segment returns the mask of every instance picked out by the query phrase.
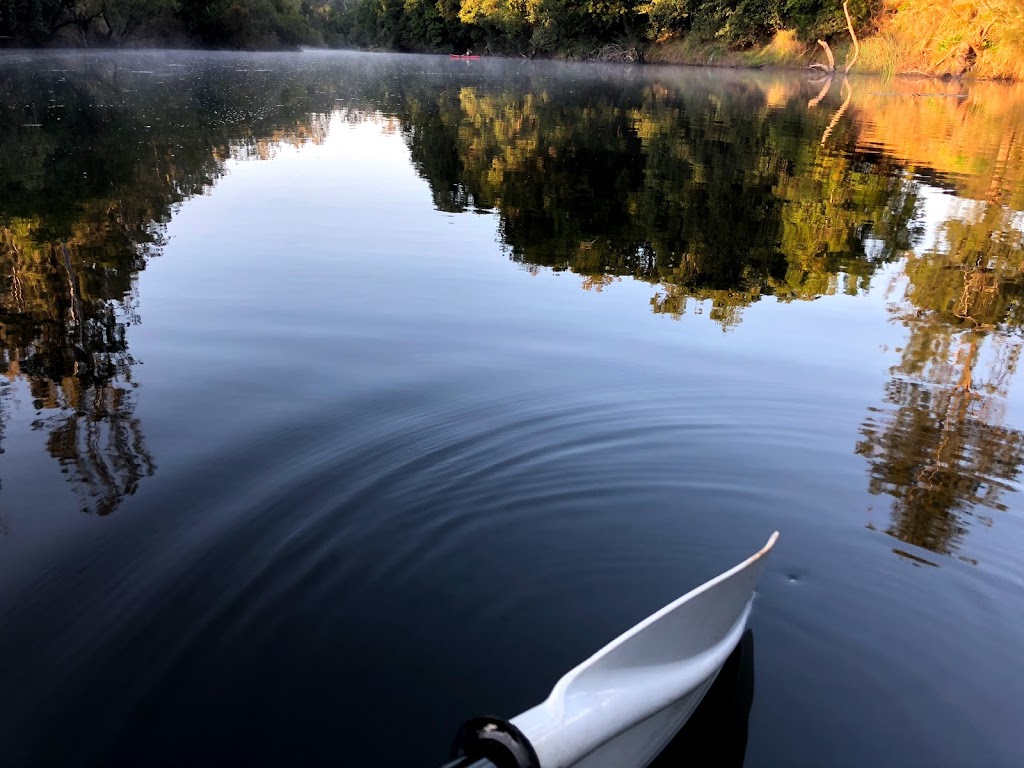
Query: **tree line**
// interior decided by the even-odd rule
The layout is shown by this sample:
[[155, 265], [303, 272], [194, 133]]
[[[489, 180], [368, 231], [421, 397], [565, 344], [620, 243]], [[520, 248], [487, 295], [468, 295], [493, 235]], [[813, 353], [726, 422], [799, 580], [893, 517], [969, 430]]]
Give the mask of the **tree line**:
[[844, 47], [856, 36], [858, 69], [885, 73], [922, 73], [1024, 79], [1024, 20], [1018, 0], [583, 0], [235, 0], [0, 0], [0, 47], [63, 45], [93, 47], [190, 47], [236, 49], [294, 49], [304, 46], [438, 53], [471, 51], [492, 55], [686, 63], [806, 65], [833, 58], [828, 42]]
[[[553, 0], [0, 0], [0, 40], [17, 45], [78, 45], [82, 46], [171, 45], [250, 49], [320, 45], [428, 52], [475, 50], [497, 54], [582, 56], [609, 43], [639, 50], [657, 40], [678, 34], [743, 48], [769, 40], [778, 29], [794, 29], [806, 41], [837, 34], [846, 29], [841, 0]], [[883, 0], [851, 0], [848, 7], [859, 26], [869, 25]]]
[[322, 21], [329, 13], [304, 0], [0, 0], [0, 42], [12, 46], [50, 46], [112, 47], [135, 46], [228, 48], [235, 49], [276, 49], [323, 43]]

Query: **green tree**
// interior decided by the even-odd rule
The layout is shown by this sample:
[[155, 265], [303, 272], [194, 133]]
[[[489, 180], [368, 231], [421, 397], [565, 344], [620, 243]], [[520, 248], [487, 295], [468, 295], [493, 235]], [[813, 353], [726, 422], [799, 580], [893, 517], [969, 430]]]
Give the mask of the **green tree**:
[[99, 32], [107, 45], [121, 46], [141, 32], [156, 34], [173, 27], [176, 23], [174, 18], [179, 9], [179, 0], [104, 0], [101, 6]]

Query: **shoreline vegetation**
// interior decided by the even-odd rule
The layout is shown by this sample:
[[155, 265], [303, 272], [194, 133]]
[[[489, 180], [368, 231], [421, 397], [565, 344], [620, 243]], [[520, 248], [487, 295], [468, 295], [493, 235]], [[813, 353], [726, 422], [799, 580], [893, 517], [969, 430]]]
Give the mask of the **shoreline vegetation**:
[[181, 0], [0, 0], [0, 48], [49, 47], [156, 47], [267, 50], [297, 49], [304, 46], [402, 52], [459, 53], [517, 57], [747, 67], [792, 67], [845, 70], [856, 60], [856, 71], [883, 74], [1024, 80], [1024, 8], [1019, 0], [581, 0]]

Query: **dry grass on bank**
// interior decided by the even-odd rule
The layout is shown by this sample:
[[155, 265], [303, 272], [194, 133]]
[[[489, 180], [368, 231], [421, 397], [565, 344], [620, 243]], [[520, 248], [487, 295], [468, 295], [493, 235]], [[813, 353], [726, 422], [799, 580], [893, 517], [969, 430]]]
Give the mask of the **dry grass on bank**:
[[[854, 71], [879, 73], [887, 77], [902, 74], [966, 76], [1024, 81], [1024, 0], [887, 0], [873, 35], [861, 37], [861, 52]], [[650, 62], [706, 65], [803, 67], [812, 62], [825, 63], [825, 57], [819, 46], [800, 42], [793, 30], [781, 30], [765, 47], [743, 51], [730, 50], [719, 44], [704, 44], [685, 38], [675, 38], [653, 44], [645, 55]], [[850, 48], [849, 40], [842, 35], [832, 45], [837, 67], [842, 69]]]
[[805, 67], [814, 60], [815, 52], [823, 62], [824, 58], [817, 46], [812, 47], [798, 40], [795, 30], [779, 30], [769, 43], [761, 47], [744, 50], [734, 50], [717, 43], [700, 43], [688, 38], [673, 38], [657, 42], [646, 51], [646, 60], [654, 63], [725, 66], [732, 67]]
[[775, 66], [806, 66], [812, 59], [807, 45], [799, 41], [794, 30], [780, 30], [775, 35], [771, 42], [759, 50], [748, 52], [747, 57], [754, 65]]
[[742, 53], [731, 50], [718, 44], [709, 44], [697, 42], [691, 38], [672, 37], [655, 43], [645, 51], [645, 61], [657, 64], [676, 64], [710, 66], [747, 66]]
[[807, 45], [797, 40], [796, 33], [791, 30], [780, 30], [771, 42], [760, 48], [741, 51], [731, 49], [718, 43], [701, 43], [689, 38], [671, 38], [657, 42], [646, 51], [645, 58], [650, 63], [737, 67], [759, 67], [764, 66], [787, 67], [804, 67], [811, 61]]
[[872, 38], [874, 59], [869, 62], [874, 69], [878, 60], [895, 59], [894, 68], [896, 73], [918, 73], [932, 75], [967, 75], [990, 78], [1024, 79], [1024, 4], [1019, 0], [887, 0], [877, 35]]

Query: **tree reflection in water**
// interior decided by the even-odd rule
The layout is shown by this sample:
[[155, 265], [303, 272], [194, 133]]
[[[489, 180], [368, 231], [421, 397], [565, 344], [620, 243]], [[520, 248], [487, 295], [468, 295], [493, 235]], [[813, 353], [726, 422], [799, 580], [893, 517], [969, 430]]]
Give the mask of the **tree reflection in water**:
[[891, 522], [885, 531], [901, 541], [942, 554], [956, 553], [972, 519], [991, 525], [991, 518], [977, 510], [1005, 510], [1004, 494], [1014, 489], [1024, 457], [1024, 432], [1005, 426], [1005, 398], [1021, 354], [1021, 299], [1024, 294], [1024, 253], [1020, 229], [1013, 226], [1015, 213], [997, 205], [979, 203], [943, 224], [940, 247], [907, 258], [905, 291], [889, 308], [910, 333], [884, 395], [887, 407], [875, 408], [862, 427], [857, 450], [871, 462], [871, 492], [892, 495]]
[[[8, 379], [28, 381], [48, 446], [91, 513], [108, 514], [155, 469], [138, 418], [126, 328], [138, 320], [134, 278], [163, 247], [163, 230], [179, 203], [217, 183], [227, 158], [267, 159], [280, 142], [319, 142], [332, 119], [373, 122], [405, 138], [415, 170], [429, 183], [435, 207], [444, 212], [494, 212], [507, 256], [534, 273], [545, 268], [577, 274], [588, 291], [628, 277], [651, 284], [650, 309], [677, 319], [699, 311], [728, 331], [743, 322], [744, 309], [768, 296], [783, 303], [865, 293], [883, 264], [899, 264], [905, 278], [889, 309], [909, 335], [878, 406], [864, 420], [856, 450], [869, 462], [869, 491], [893, 497], [887, 534], [938, 554], [958, 554], [969, 526], [1004, 508], [1024, 460], [1023, 434], [1007, 425], [1002, 407], [1020, 356], [1024, 284], [1021, 234], [1024, 181], [1019, 163], [1024, 90], [980, 84], [935, 105], [921, 98], [878, 97], [867, 86], [841, 92], [791, 77], [696, 77], [663, 70], [618, 72], [595, 67], [566, 80], [541, 67], [512, 68], [503, 76], [451, 79], [443, 62], [430, 74], [401, 59], [310, 58], [273, 72], [239, 71], [237, 62], [212, 58], [165, 70], [157, 84], [108, 57], [85, 58], [60, 76], [12, 64], [0, 70], [0, 283], [0, 345]], [[933, 248], [921, 250], [924, 183], [975, 199], [951, 210]], [[956, 153], [920, 140], [925, 136], [954, 136]], [[4, 424], [7, 395], [0, 394], [0, 431]]]
[[[26, 381], [36, 414], [32, 427], [46, 433], [46, 447], [77, 494], [83, 511], [103, 516], [112, 512], [157, 468], [135, 413], [137, 402], [132, 370], [136, 362], [127, 346], [127, 327], [140, 322], [135, 278], [165, 245], [164, 230], [178, 203], [208, 189], [223, 173], [226, 159], [267, 159], [283, 141], [299, 144], [324, 138], [329, 100], [312, 84], [268, 83], [213, 58], [205, 66], [166, 68], [168, 82], [158, 83], [127, 57], [56, 58], [43, 68], [11, 59], [0, 70], [0, 154], [5, 177], [0, 182], [0, 362], [9, 384], [0, 395], [0, 440], [5, 427], [12, 382]], [[279, 106], [267, 111], [266, 100]]]

